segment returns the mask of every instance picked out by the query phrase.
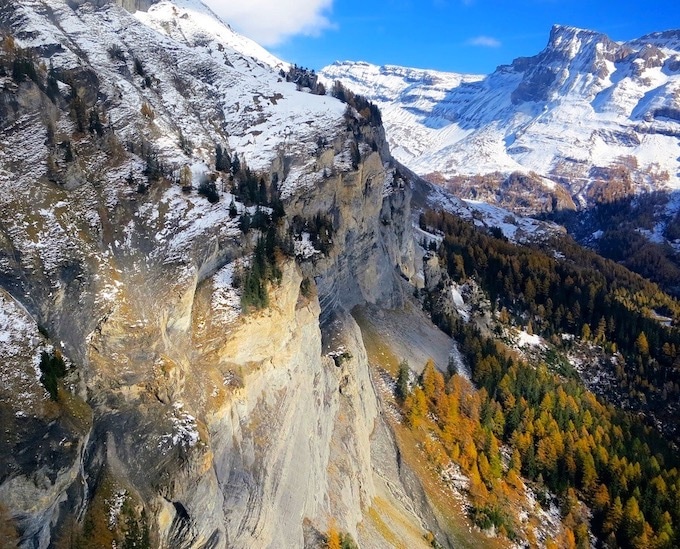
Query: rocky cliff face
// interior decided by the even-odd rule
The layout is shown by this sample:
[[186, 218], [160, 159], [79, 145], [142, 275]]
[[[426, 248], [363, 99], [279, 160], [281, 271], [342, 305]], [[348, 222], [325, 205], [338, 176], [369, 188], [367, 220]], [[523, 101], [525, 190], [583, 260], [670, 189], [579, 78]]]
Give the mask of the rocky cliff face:
[[[370, 547], [384, 542], [378, 533], [357, 530], [374, 498], [385, 491], [383, 479], [376, 486], [373, 447], [397, 454], [380, 414], [359, 329], [348, 312], [356, 304], [399, 305], [403, 280], [415, 276], [409, 185], [392, 164], [382, 132], [331, 98], [302, 94], [278, 78], [279, 61], [217, 22], [201, 4], [159, 2], [134, 15], [113, 3], [68, 4], [50, 0], [4, 4], [0, 13], [3, 42], [0, 77], [2, 217], [0, 224], [0, 346], [6, 359], [0, 387], [0, 417], [5, 428], [0, 445], [0, 496], [23, 548], [42, 548], [82, 542], [104, 547], [122, 539], [160, 547], [314, 546], [332, 521]], [[258, 213], [231, 192], [236, 183], [213, 169], [216, 143], [245, 163], [271, 186], [276, 180], [285, 212], [277, 229], [294, 240], [295, 257], [278, 257], [281, 281], [270, 285], [270, 307], [246, 314], [240, 309], [238, 284], [258, 239], [259, 231], [242, 232], [241, 217]], [[296, 223], [318, 216], [328, 222], [333, 236], [322, 252], [295, 230]], [[415, 525], [414, 547], [427, 524], [395, 502], [404, 523]], [[194, 189], [212, 182], [220, 201], [212, 203]], [[390, 495], [402, 482], [392, 478]]]
[[333, 238], [336, 245], [327, 257], [317, 260], [314, 270], [325, 317], [340, 305], [348, 310], [356, 304], [366, 302], [395, 306], [400, 305], [399, 286], [395, 279], [401, 271], [407, 278], [414, 273], [413, 246], [411, 235], [410, 191], [407, 182], [399, 177], [394, 170], [384, 163], [380, 155], [374, 152], [369, 155], [356, 171], [331, 177], [320, 186], [295, 198], [289, 210], [292, 215], [313, 215], [321, 213], [331, 216], [337, 229]]

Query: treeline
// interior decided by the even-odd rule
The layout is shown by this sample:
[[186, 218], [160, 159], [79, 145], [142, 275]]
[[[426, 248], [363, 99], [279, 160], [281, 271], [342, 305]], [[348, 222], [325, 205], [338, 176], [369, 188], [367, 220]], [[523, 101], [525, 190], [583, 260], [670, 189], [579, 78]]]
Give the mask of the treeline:
[[67, 370], [66, 365], [61, 354], [58, 350], [53, 350], [49, 353], [45, 351], [41, 352], [39, 367], [41, 373], [40, 380], [43, 385], [50, 395], [52, 400], [57, 401], [59, 392], [58, 380], [66, 376]]
[[[502, 344], [485, 337], [472, 325], [454, 321], [451, 326], [465, 360], [471, 365], [478, 390], [457, 374], [447, 378], [429, 362], [412, 390], [401, 388], [403, 407], [410, 428], [427, 430], [425, 450], [431, 462], [445, 471], [450, 459], [458, 464], [470, 480], [471, 516], [481, 528], [495, 526], [500, 533], [514, 540], [519, 534], [518, 503], [523, 491], [520, 476], [530, 479], [542, 499], [547, 496], [540, 491], [547, 490], [559, 496], [564, 530], [560, 538], [546, 543], [548, 547], [590, 547], [589, 530], [609, 547], [636, 548], [672, 548], [680, 544], [677, 529], [680, 519], [680, 479], [675, 452], [653, 431], [633, 417], [604, 404], [574, 380], [566, 381], [543, 365], [535, 368], [516, 358]], [[503, 446], [509, 450], [505, 459], [500, 451]], [[587, 503], [591, 514], [581, 506], [580, 501]]]
[[[152, 536], [148, 517], [143, 507], [139, 509], [127, 494], [118, 497], [125, 497], [118, 516], [112, 514], [110, 499], [106, 499], [99, 493], [95, 492], [94, 496], [90, 501], [81, 523], [73, 516], [69, 516], [60, 527], [60, 533], [50, 546], [56, 549], [89, 549], [94, 548], [117, 547], [124, 549], [150, 549], [155, 546], [151, 540]], [[110, 483], [109, 477], [105, 477], [105, 482]], [[112, 493], [110, 497], [117, 497]]]
[[233, 281], [234, 287], [241, 288], [241, 307], [245, 312], [264, 308], [269, 305], [269, 298], [267, 288], [268, 283], [280, 283], [282, 274], [278, 265], [277, 254], [282, 252], [277, 239], [277, 233], [275, 225], [268, 225], [263, 234], [258, 237], [251, 264], [244, 271], [237, 274]]
[[[85, 89], [83, 81], [78, 74], [86, 74], [89, 69], [75, 70], [55, 69], [51, 62], [47, 66], [34, 49], [18, 47], [10, 34], [0, 38], [0, 76], [9, 76], [19, 85], [35, 85], [45, 97], [44, 108], [50, 101], [54, 106], [53, 112], [56, 116], [56, 120], [51, 116], [45, 116], [45, 143], [47, 147], [46, 178], [54, 184], [61, 185], [65, 183], [70, 166], [77, 162], [80, 155], [91, 155], [94, 148], [103, 152], [116, 163], [124, 153], [125, 144], [131, 152], [138, 151], [146, 163], [143, 178], [137, 178], [131, 173], [126, 181], [140, 193], [145, 193], [154, 181], [163, 177], [171, 178], [172, 171], [159, 160], [157, 152], [142, 138], [140, 143], [123, 143], [118, 137], [104, 107], [94, 99], [98, 95]], [[56, 122], [65, 113], [72, 122], [70, 127]], [[153, 112], [149, 104], [145, 102], [140, 113], [144, 116], [148, 109], [149, 116], [153, 118]]]
[[356, 94], [347, 88], [339, 81], [335, 81], [331, 90], [331, 95], [355, 109], [361, 115], [362, 119], [374, 126], [382, 126], [382, 121], [381, 112], [377, 106], [362, 96]]
[[680, 255], [669, 246], [653, 242], [633, 228], [623, 228], [619, 225], [617, 229], [607, 230], [597, 242], [595, 248], [601, 255], [621, 263], [631, 270], [659, 284], [667, 291], [673, 295], [680, 296]]
[[[626, 356], [627, 368], [619, 368], [616, 373], [626, 391], [634, 394], [652, 409], [662, 411], [668, 403], [677, 403], [680, 396], [680, 332], [676, 326], [668, 326], [654, 317], [656, 312], [676, 320], [680, 317], [680, 308], [677, 301], [660, 291], [658, 287], [621, 266], [575, 244], [560, 240], [551, 241], [543, 248], [514, 245], [498, 234], [489, 234], [465, 220], [447, 213], [427, 212], [420, 217], [423, 228], [443, 232], [444, 238], [437, 252], [450, 277], [458, 282], [474, 276], [497, 309], [506, 308], [519, 322], [529, 324], [535, 332], [559, 344], [561, 334], [568, 333], [596, 343], [611, 352], [620, 351]], [[451, 319], [435, 310], [432, 303], [426, 303], [434, 312], [438, 322], [446, 331], [452, 332]]]
[[35, 54], [30, 50], [18, 47], [15, 42], [14, 38], [10, 35], [5, 35], [1, 37], [0, 50], [0, 76], [11, 76], [14, 81], [18, 83], [26, 79], [30, 79], [36, 84], [45, 89], [45, 83], [44, 74], [40, 75], [41, 69], [37, 66]]
[[[60, 100], [67, 99], [70, 113], [74, 123], [76, 132], [81, 133], [87, 132], [101, 138], [106, 132], [112, 132], [112, 128], [104, 125], [104, 114], [93, 105], [90, 109], [83, 99], [77, 92], [76, 86], [71, 76], [57, 71], [52, 65], [48, 67], [38, 59], [33, 50], [16, 46], [14, 38], [10, 35], [5, 35], [0, 41], [0, 76], [9, 76], [18, 84], [30, 80], [43, 92], [52, 103], [59, 104]], [[67, 98], [62, 97], [59, 86], [60, 81], [69, 86], [72, 91]], [[48, 145], [53, 145], [54, 131], [53, 122], [48, 122]]]
[[[247, 209], [242, 212], [239, 219], [239, 227], [245, 235], [252, 230], [260, 231], [255, 247], [252, 261], [249, 266], [237, 274], [234, 280], [234, 286], [241, 289], [241, 306], [245, 312], [264, 308], [269, 305], [268, 284], [272, 283], [279, 284], [282, 275], [279, 265], [281, 257], [294, 255], [291, 235], [284, 237], [280, 234], [280, 221], [285, 214], [278, 187], [278, 177], [276, 173], [268, 179], [251, 171], [244, 159], [240, 159], [236, 152], [231, 156], [224, 146], [217, 144], [215, 151], [215, 170], [221, 172], [228, 178], [234, 197], [244, 205], [256, 207], [252, 216]], [[238, 213], [234, 201], [229, 205], [230, 217], [236, 217]]]
[[[621, 263], [628, 268], [657, 283], [666, 291], [676, 296], [680, 296], [680, 254], [670, 246], [664, 243], [652, 242], [649, 237], [641, 233], [639, 229], [654, 232], [658, 223], [663, 226], [663, 236], [671, 242], [680, 238], [680, 211], [673, 216], [661, 215], [672, 198], [672, 194], [665, 192], [654, 192], [645, 194], [625, 197], [615, 201], [600, 203], [585, 211], [558, 211], [545, 216], [550, 219], [564, 225], [577, 241], [584, 242], [605, 257]], [[602, 232], [596, 240], [591, 236], [598, 230]]]
[[332, 247], [333, 243], [334, 228], [332, 220], [329, 216], [322, 215], [319, 212], [310, 219], [303, 218], [297, 215], [293, 217], [290, 228], [292, 234], [298, 236], [305, 232], [309, 234], [311, 243], [323, 254], [328, 254]]
[[295, 83], [298, 90], [309, 89], [311, 93], [319, 95], [325, 95], [326, 91], [324, 85], [318, 81], [318, 76], [313, 69], [298, 66], [296, 63], [287, 70], [289, 71], [280, 70], [280, 76], [286, 79], [286, 81]]
[[310, 241], [317, 250], [323, 254], [328, 254], [333, 245], [334, 225], [329, 217], [318, 214], [309, 219], [295, 216], [286, 231], [275, 215], [258, 206], [253, 216], [245, 212], [240, 216], [239, 225], [244, 234], [254, 229], [259, 231], [252, 261], [249, 266], [236, 273], [233, 283], [235, 288], [241, 288], [241, 305], [245, 312], [269, 306], [268, 283], [280, 284], [282, 274], [279, 266], [284, 258], [296, 258], [294, 238], [301, 238], [301, 233], [308, 233]]
[[230, 182], [232, 192], [239, 202], [249, 206], [257, 205], [269, 207], [273, 210], [273, 216], [275, 221], [284, 216], [284, 210], [280, 195], [278, 174], [274, 173], [269, 179], [252, 171], [248, 166], [245, 160], [240, 158], [236, 152], [231, 156], [225, 147], [217, 143], [215, 150], [215, 170], [224, 174]]

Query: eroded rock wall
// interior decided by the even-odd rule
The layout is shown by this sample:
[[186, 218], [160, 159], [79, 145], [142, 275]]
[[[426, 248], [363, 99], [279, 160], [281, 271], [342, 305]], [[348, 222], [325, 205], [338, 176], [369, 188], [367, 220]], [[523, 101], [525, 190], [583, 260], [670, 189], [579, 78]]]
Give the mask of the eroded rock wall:
[[397, 281], [401, 272], [407, 278], [414, 273], [413, 246], [410, 215], [410, 190], [407, 184], [396, 176], [394, 169], [384, 162], [377, 151], [367, 155], [356, 171], [341, 173], [327, 178], [319, 187], [295, 197], [287, 208], [291, 218], [296, 215], [310, 217], [319, 214], [331, 217], [335, 231], [332, 248], [328, 256], [316, 260], [314, 266], [306, 270], [314, 276], [319, 289], [323, 320], [327, 319], [338, 306], [348, 310], [360, 302], [379, 303], [386, 306], [397, 306], [401, 303], [400, 286]]

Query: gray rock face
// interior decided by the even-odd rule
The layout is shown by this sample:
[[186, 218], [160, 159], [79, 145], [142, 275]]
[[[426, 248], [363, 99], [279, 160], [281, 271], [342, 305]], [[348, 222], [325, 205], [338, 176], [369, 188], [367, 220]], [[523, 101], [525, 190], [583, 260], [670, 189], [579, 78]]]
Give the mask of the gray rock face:
[[[408, 192], [397, 188], [384, 197], [384, 170], [377, 154], [371, 155], [353, 172], [305, 195], [309, 204], [336, 203], [337, 239], [331, 255], [303, 268], [317, 278], [320, 299], [327, 300], [322, 333], [319, 299], [301, 297], [302, 270], [291, 262], [285, 265], [280, 286], [273, 290], [271, 310], [249, 316], [210, 343], [198, 336], [197, 318], [210, 315], [197, 276], [177, 281], [177, 269], [149, 267], [142, 277], [135, 275], [137, 289], [125, 286], [117, 296], [118, 306], [102, 317], [74, 355], [82, 357], [79, 367], [93, 420], [71, 434], [67, 434], [68, 416], [48, 430], [37, 420], [14, 433], [41, 458], [51, 455], [40, 473], [31, 461], [18, 468], [0, 485], [17, 518], [26, 547], [47, 547], [70, 509], [88, 511], [102, 496], [102, 475], [115, 479], [116, 490], [124, 490], [148, 511], [154, 541], [163, 547], [210, 547], [303, 546], [303, 520], [310, 520], [322, 531], [333, 516], [346, 531], [354, 532], [374, 494], [370, 444], [377, 411], [361, 337], [344, 308], [367, 300], [389, 304], [398, 300], [396, 265], [410, 271]], [[74, 350], [94, 311], [66, 293], [50, 317], [51, 330], [66, 337]], [[324, 353], [341, 347], [352, 357], [338, 368]], [[212, 261], [209, 250], [197, 245], [193, 259], [205, 266]], [[55, 454], [50, 448], [66, 437], [69, 450]], [[83, 286], [80, 295], [85, 299], [93, 290]], [[66, 309], [79, 320], [67, 321]], [[81, 278], [97, 276], [83, 271]]]
[[318, 285], [323, 317], [327, 318], [340, 306], [348, 310], [358, 303], [366, 302], [394, 306], [399, 305], [399, 287], [395, 279], [400, 271], [408, 275], [413, 273], [413, 248], [410, 219], [410, 197], [407, 183], [395, 176], [394, 169], [385, 164], [378, 153], [371, 153], [355, 172], [340, 174], [325, 181], [321, 187], [295, 198], [289, 206], [289, 216], [301, 215], [312, 216], [318, 213], [330, 216], [336, 229], [333, 238], [334, 244], [329, 256], [317, 261], [312, 272]]
[[[223, 26], [210, 37], [192, 35], [192, 14], [137, 3], [121, 5], [127, 10], [148, 9], [143, 23], [115, 5], [52, 1], [9, 4], [0, 16], [3, 28], [35, 49], [38, 83], [0, 76], [0, 202], [5, 218], [0, 227], [0, 324], [17, 339], [0, 384], [0, 418], [6, 429], [0, 442], [0, 495], [21, 535], [21, 548], [42, 549], [69, 539], [104, 546], [137, 535], [135, 543], [167, 548], [300, 547], [328, 528], [331, 519], [359, 540], [358, 525], [381, 487], [374, 478], [372, 448], [378, 417], [378, 403], [359, 329], [348, 312], [356, 304], [400, 305], [403, 279], [415, 276], [409, 185], [392, 164], [382, 130], [357, 119], [348, 131], [342, 105], [328, 97], [295, 96], [269, 67], [276, 61]], [[283, 237], [296, 218], [324, 217], [333, 229], [328, 250], [297, 259], [280, 257], [281, 281], [269, 287], [270, 307], [242, 315], [234, 282], [253, 253], [258, 232], [242, 233], [229, 208], [229, 178], [212, 170], [216, 142], [245, 161], [264, 178], [279, 178], [285, 212], [280, 228]], [[51, 345], [65, 355], [69, 364], [54, 402], [40, 383], [39, 355]], [[194, 192], [184, 194], [173, 178], [186, 165], [194, 186], [214, 178], [221, 200], [214, 205]], [[53, 99], [45, 93], [50, 63], [58, 80]], [[279, 135], [279, 124], [303, 116], [310, 118]], [[290, 113], [286, 102], [299, 104], [308, 97], [311, 107]], [[385, 542], [376, 534], [362, 534], [368, 547]], [[161, 164], [164, 177], [146, 177]], [[193, 96], [183, 96], [186, 82], [192, 82]], [[121, 27], [126, 29], [126, 43], [117, 42]], [[98, 26], [95, 39], [84, 32]], [[409, 513], [404, 521], [422, 525]]]

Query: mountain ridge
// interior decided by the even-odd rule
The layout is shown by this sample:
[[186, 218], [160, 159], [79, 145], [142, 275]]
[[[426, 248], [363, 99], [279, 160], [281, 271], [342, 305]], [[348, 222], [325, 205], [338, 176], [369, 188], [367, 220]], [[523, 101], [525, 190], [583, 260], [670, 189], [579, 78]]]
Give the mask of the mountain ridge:
[[[435, 173], [443, 177], [483, 175], [498, 171], [507, 175], [515, 171], [538, 174], [549, 185], [562, 185], [577, 204], [591, 203], [602, 171], [614, 169], [627, 157], [635, 158], [638, 165], [628, 169], [634, 188], [642, 190], [674, 189], [680, 186], [680, 167], [675, 153], [680, 132], [680, 119], [676, 119], [680, 100], [680, 53], [675, 39], [677, 31], [657, 33], [632, 41], [617, 43], [597, 31], [554, 25], [547, 46], [535, 56], [519, 58], [484, 77], [403, 68], [342, 64], [322, 68], [321, 75], [329, 81], [337, 79], [376, 102], [384, 112], [388, 137], [396, 158], [422, 175]], [[387, 88], [377, 76], [385, 73], [395, 76]], [[406, 80], [401, 74], [421, 75], [422, 84]]]

